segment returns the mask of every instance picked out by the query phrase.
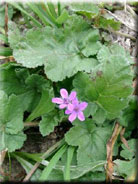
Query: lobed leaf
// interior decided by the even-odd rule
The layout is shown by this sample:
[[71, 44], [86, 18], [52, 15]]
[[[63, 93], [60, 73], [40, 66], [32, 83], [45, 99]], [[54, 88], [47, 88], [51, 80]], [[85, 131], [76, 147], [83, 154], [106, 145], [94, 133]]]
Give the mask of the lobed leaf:
[[41, 98], [37, 106], [36, 107], [29, 116], [26, 121], [31, 121], [37, 117], [38, 117], [45, 114], [46, 113], [50, 112], [51, 111], [54, 109], [54, 105], [51, 100], [53, 96], [51, 92], [52, 92], [52, 88], [51, 90], [43, 90], [42, 93]]
[[132, 139], [128, 140], [128, 142], [129, 149], [123, 144], [121, 145], [123, 149], [120, 153], [121, 157], [125, 158], [126, 159], [132, 160], [132, 159], [136, 154], [136, 141], [138, 141], [137, 139]]
[[89, 18], [93, 18], [97, 16], [98, 15], [100, 10], [99, 9], [97, 5], [93, 3], [87, 3], [83, 2], [85, 3], [72, 3], [70, 6], [71, 10], [73, 10], [73, 11], [86, 16]]
[[[103, 109], [107, 115], [107, 118], [112, 119], [121, 115], [121, 110], [122, 110], [128, 106], [129, 99], [127, 98], [132, 94], [133, 88], [132, 90], [132, 85], [133, 73], [130, 66], [131, 61], [129, 57], [127, 57], [127, 54], [122, 55], [114, 55], [114, 51], [113, 49], [118, 46], [111, 47], [109, 50], [105, 45], [103, 49], [102, 47], [100, 51], [99, 50], [98, 58], [101, 63], [97, 69], [89, 75], [85, 73], [78, 73], [75, 78], [73, 82], [75, 89], [78, 93], [79, 98], [83, 100], [87, 100], [88, 102], [92, 102], [96, 103], [99, 107]], [[107, 53], [108, 57], [103, 53]], [[118, 45], [119, 48], [116, 48], [116, 50], [120, 48]], [[100, 58], [104, 58], [105, 59], [100, 59]]]
[[30, 68], [34, 68], [38, 66], [44, 65], [45, 72], [48, 78], [54, 81], [61, 81], [67, 77], [71, 77], [79, 71], [84, 71], [88, 72], [94, 68], [97, 64], [97, 60], [93, 58], [87, 58], [88, 56], [92, 56], [96, 54], [101, 46], [99, 43], [99, 34], [97, 30], [91, 28], [89, 24], [80, 17], [75, 16], [71, 16], [64, 25], [64, 29], [62, 28], [54, 28], [48, 27], [40, 29], [26, 31], [28, 32], [18, 40], [16, 46], [12, 44], [13, 42], [13, 37], [15, 40], [14, 34], [9, 30], [9, 40], [13, 49], [13, 54], [18, 63], [20, 63], [24, 66]]
[[126, 161], [118, 159], [114, 161], [115, 165], [115, 171], [118, 175], [123, 177], [126, 178], [127, 178], [128, 175], [129, 177], [131, 172], [132, 174], [133, 169], [136, 168], [136, 159], [134, 159], [130, 161]]
[[109, 138], [111, 134], [111, 130], [109, 127], [111, 126], [105, 127], [96, 127], [93, 121], [94, 120], [88, 119], [83, 122], [81, 122], [77, 120], [74, 123], [75, 126], [74, 127], [70, 129], [70, 131], [66, 133], [65, 138], [65, 140], [69, 145], [74, 146], [78, 146], [77, 157], [78, 165], [81, 164], [85, 164], [91, 162], [100, 160], [104, 160], [106, 157], [106, 143]]
[[42, 116], [42, 120], [40, 122], [39, 127], [40, 131], [43, 136], [49, 135], [50, 133], [54, 131], [55, 126], [59, 125], [58, 124], [64, 116], [65, 115], [61, 112], [60, 114], [57, 110], [54, 110]]
[[3, 91], [0, 90], [0, 141], [1, 139], [0, 145], [0, 149], [1, 151], [7, 148], [8, 148], [8, 151], [11, 152], [22, 147], [23, 143], [26, 139], [26, 135], [22, 132], [24, 126], [23, 125], [23, 111], [21, 107], [20, 102], [17, 96], [16, 95], [12, 95], [8, 98], [7, 94]]

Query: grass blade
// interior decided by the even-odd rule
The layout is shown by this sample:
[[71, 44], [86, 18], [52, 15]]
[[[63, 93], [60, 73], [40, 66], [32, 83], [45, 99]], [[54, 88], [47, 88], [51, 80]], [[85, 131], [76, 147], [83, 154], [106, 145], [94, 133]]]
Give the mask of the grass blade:
[[29, 17], [30, 17], [30, 18], [35, 25], [40, 28], [42, 28], [42, 26], [40, 22], [38, 21], [32, 16], [28, 13], [20, 6], [16, 3], [12, 3], [10, 2], [11, 5], [15, 7], [15, 8], [19, 10]]
[[58, 24], [62, 24], [69, 18], [69, 14], [68, 14], [67, 10], [63, 10], [62, 14], [58, 17], [56, 21]]
[[12, 54], [12, 49], [8, 47], [2, 47], [1, 45], [0, 50], [0, 56], [11, 56]]
[[48, 165], [43, 171], [39, 179], [39, 181], [43, 181], [47, 179], [52, 170], [55, 166], [58, 161], [64, 153], [66, 151], [67, 147], [67, 145], [63, 145], [60, 149], [60, 151], [59, 149], [55, 155], [54, 155], [50, 161], [50, 163]]
[[50, 11], [52, 15], [56, 18], [57, 18], [57, 16], [54, 5], [52, 4], [54, 3], [48, 2], [47, 4]]
[[58, 16], [62, 15], [61, 14], [61, 6], [59, 1], [58, 3]]
[[[14, 158], [17, 159], [18, 163], [19, 162], [26, 172], [28, 174], [33, 167], [33, 164], [27, 160], [19, 156], [14, 153], [11, 153]], [[40, 169], [36, 169], [38, 170], [31, 176], [31, 181], [37, 181], [41, 174], [41, 170]]]
[[45, 3], [41, 3], [41, 7], [40, 5], [39, 7], [43, 13], [47, 18], [47, 20], [48, 18], [50, 22], [54, 25], [58, 26], [57, 21], [56, 23], [56, 18], [53, 16], [49, 10], [49, 8], [47, 7]]
[[49, 25], [50, 21], [49, 20], [47, 21], [44, 15], [39, 9], [37, 5], [33, 3], [27, 3], [27, 4], [33, 11], [33, 13], [34, 11], [43, 23], [45, 26]]
[[64, 173], [64, 177], [65, 181], [70, 181], [70, 167], [73, 156], [73, 152], [74, 154], [75, 147], [70, 146], [68, 147], [67, 156], [67, 160]]
[[[41, 159], [45, 159], [49, 157], [50, 155], [51, 157], [51, 153], [52, 154], [64, 144], [65, 142], [64, 138], [58, 142], [50, 148], [48, 148], [50, 149], [46, 151], [41, 157]], [[29, 180], [29, 179], [39, 166], [40, 164], [40, 162], [36, 162], [35, 164], [27, 175], [24, 179], [23, 181], [25, 181]]]

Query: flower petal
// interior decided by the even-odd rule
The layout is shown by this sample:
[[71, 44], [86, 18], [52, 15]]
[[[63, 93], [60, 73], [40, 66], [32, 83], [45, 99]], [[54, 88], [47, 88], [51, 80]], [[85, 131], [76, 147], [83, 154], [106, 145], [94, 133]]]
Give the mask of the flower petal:
[[73, 101], [72, 99], [72, 104], [76, 106], [80, 105], [79, 104], [79, 102], [77, 98], [76, 97]]
[[78, 118], [80, 121], [84, 121], [85, 119], [85, 117], [82, 111], [81, 110], [78, 114]]
[[74, 111], [69, 117], [68, 119], [71, 123], [72, 122], [76, 119], [77, 115]]
[[68, 104], [67, 108], [69, 111], [73, 111], [74, 107], [74, 105], [70, 103], [71, 104]]
[[88, 105], [88, 103], [84, 102], [82, 102], [79, 104], [79, 108], [82, 112]]
[[71, 114], [72, 112], [67, 109], [65, 110], [65, 114]]
[[71, 101], [76, 98], [76, 94], [78, 94], [74, 91], [73, 90], [69, 96], [69, 100]]
[[60, 107], [58, 108], [63, 109], [67, 107], [67, 104], [62, 104], [58, 106]]
[[54, 103], [61, 104], [63, 103], [63, 99], [59, 98], [52, 98], [52, 102]]
[[68, 98], [68, 94], [67, 90], [62, 88], [60, 91], [60, 93], [63, 99], [64, 98]]

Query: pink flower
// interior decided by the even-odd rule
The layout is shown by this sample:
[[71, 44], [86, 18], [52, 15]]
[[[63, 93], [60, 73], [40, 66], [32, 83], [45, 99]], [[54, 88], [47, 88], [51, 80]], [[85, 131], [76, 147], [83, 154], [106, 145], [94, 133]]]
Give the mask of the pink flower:
[[85, 111], [83, 110], [87, 107], [88, 103], [84, 102], [79, 103], [78, 99], [76, 97], [72, 102], [72, 104], [69, 104], [67, 110], [66, 108], [65, 114], [68, 114], [69, 116], [68, 120], [71, 122], [73, 122], [77, 117], [80, 121], [84, 121], [85, 119], [85, 117], [82, 111]]
[[52, 98], [52, 102], [58, 104], [59, 104], [59, 108], [62, 109], [63, 109], [69, 106], [70, 102], [71, 104], [72, 102], [76, 97], [76, 92], [74, 91], [73, 90], [69, 96], [68, 93], [66, 89], [62, 88], [60, 91], [61, 98], [57, 98], [56, 96], [56, 98]]

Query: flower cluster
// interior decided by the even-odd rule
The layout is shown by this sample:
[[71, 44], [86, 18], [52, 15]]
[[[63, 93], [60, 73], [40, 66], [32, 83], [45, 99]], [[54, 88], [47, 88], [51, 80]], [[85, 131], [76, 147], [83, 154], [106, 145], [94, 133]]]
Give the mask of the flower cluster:
[[59, 108], [62, 109], [66, 108], [65, 113], [65, 114], [69, 115], [68, 121], [73, 122], [77, 117], [80, 121], [84, 121], [85, 119], [85, 117], [82, 111], [84, 111], [88, 104], [89, 103], [83, 102], [79, 102], [77, 98], [77, 93], [74, 91], [71, 92], [70, 95], [68, 94], [67, 90], [62, 88], [60, 91], [61, 98], [52, 98], [52, 102], [58, 104], [59, 104]]

